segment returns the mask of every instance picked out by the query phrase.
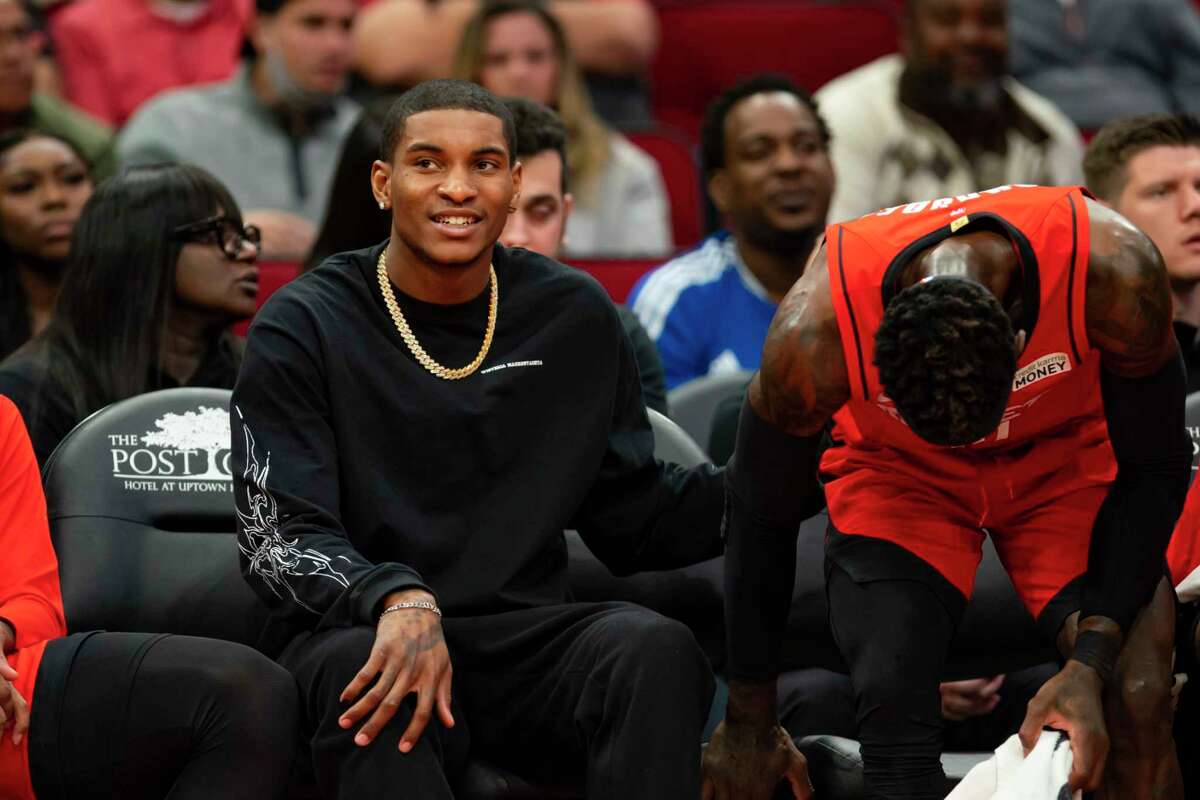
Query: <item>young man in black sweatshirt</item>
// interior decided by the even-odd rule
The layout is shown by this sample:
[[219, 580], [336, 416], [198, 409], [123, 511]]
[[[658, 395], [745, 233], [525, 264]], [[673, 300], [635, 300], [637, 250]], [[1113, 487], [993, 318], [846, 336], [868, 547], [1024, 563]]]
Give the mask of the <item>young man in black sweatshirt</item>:
[[711, 466], [688, 470], [656, 462], [630, 345], [611, 302], [592, 278], [538, 255], [495, 244], [521, 188], [511, 114], [499, 100], [471, 83], [438, 80], [414, 88], [393, 106], [370, 181], [376, 200], [393, 213], [392, 236], [386, 244], [334, 256], [274, 295], [253, 324], [233, 402], [233, 455], [244, 575], [273, 610], [261, 645], [297, 676], [317, 780], [326, 797], [372, 797], [402, 790], [405, 798], [451, 798], [469, 750], [531, 777], [585, 773], [589, 798], [695, 798], [698, 794], [698, 743], [712, 693], [712, 676], [700, 648], [684, 626], [631, 604], [569, 604], [563, 528], [574, 528], [614, 573], [671, 568], [718, 555], [722, 478]]

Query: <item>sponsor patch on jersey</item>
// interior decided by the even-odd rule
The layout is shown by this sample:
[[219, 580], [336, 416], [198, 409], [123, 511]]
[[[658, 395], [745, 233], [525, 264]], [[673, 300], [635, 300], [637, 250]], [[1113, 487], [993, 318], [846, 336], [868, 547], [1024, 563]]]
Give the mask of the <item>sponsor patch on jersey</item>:
[[1012, 390], [1017, 391], [1039, 381], [1072, 370], [1070, 359], [1066, 353], [1059, 352], [1045, 355], [1017, 371], [1014, 377]]

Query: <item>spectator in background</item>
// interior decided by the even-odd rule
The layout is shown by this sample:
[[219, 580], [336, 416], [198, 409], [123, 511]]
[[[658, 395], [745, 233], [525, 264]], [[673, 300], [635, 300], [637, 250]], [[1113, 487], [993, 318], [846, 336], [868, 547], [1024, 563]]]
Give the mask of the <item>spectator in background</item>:
[[383, 240], [390, 235], [391, 215], [379, 208], [370, 190], [370, 176], [373, 162], [379, 157], [384, 123], [395, 97], [384, 97], [373, 101], [364, 108], [343, 142], [331, 182], [326, 211], [315, 244], [304, 264], [304, 272], [313, 269], [331, 255], [360, 249]]
[[763, 75], [744, 81], [723, 94], [708, 108], [702, 128], [702, 152], [709, 195], [728, 223], [728, 230], [715, 233], [694, 250], [659, 267], [639, 280], [627, 301], [657, 345], [665, 369], [668, 389], [710, 373], [757, 369], [768, 327], [779, 301], [802, 273], [813, 245], [824, 228], [835, 178], [828, 151], [829, 135], [811, 95], [783, 76]]
[[910, 0], [904, 7], [903, 54], [887, 55], [830, 82], [816, 94], [833, 137], [832, 157], [839, 179], [830, 213], [830, 221], [845, 221], [878, 209], [941, 196], [963, 194], [1007, 183], [1079, 184], [1083, 145], [1076, 127], [1052, 104], [1007, 76], [1008, 44], [1005, 0]]
[[[644, 0], [553, 0], [545, 6], [561, 24], [576, 64], [586, 73], [590, 91], [600, 113], [613, 123], [649, 122], [649, 113], [640, 79], [649, 66], [658, 44], [658, 20], [652, 5]], [[406, 88], [424, 80], [451, 75], [453, 55], [468, 22], [483, 4], [477, 0], [385, 0], [364, 11], [355, 31], [355, 62], [358, 70], [376, 85]]]
[[[521, 247], [557, 260], [574, 201], [569, 189], [569, 172], [567, 168], [567, 134], [563, 123], [553, 111], [542, 105], [522, 98], [505, 99], [516, 125], [517, 143], [516, 157], [522, 166], [521, 192], [500, 236], [500, 243], [507, 247]], [[667, 415], [667, 401], [663, 367], [657, 351], [635, 314], [619, 303], [616, 307], [622, 325], [632, 344], [646, 406]]]
[[0, 133], [0, 359], [4, 358], [46, 327], [61, 286], [75, 224], [94, 187], [86, 161], [69, 142], [49, 134], [27, 131]]
[[595, 114], [561, 25], [539, 2], [488, 2], [468, 21], [455, 58], [453, 76], [477, 82], [496, 95], [523, 97], [557, 110], [568, 131], [568, 165], [575, 189], [575, 205], [567, 226], [564, 249], [567, 256], [605, 258], [667, 255], [673, 250], [667, 194], [656, 162], [621, 135], [605, 126]]
[[1108, 121], [1125, 116], [1186, 111], [1200, 112], [1200, 17], [1192, 0], [1009, 0], [1012, 74], [1028, 87], [1052, 101], [1083, 130], [1095, 130]]
[[209, 171], [226, 186], [246, 212], [246, 220], [262, 229], [264, 253], [273, 258], [302, 260], [312, 247], [324, 211], [339, 145], [354, 122], [359, 107], [342, 94], [350, 58], [350, 28], [356, 8], [354, 0], [258, 0], [250, 37], [256, 54], [247, 66], [228, 81], [203, 87], [179, 89], [157, 97], [137, 111], [119, 137], [116, 151], [123, 166], [167, 161], [192, 163]]
[[22, 129], [38, 130], [67, 140], [92, 164], [98, 177], [104, 177], [112, 172], [111, 132], [107, 127], [52, 95], [35, 90], [35, 68], [44, 40], [43, 34], [35, 30], [32, 18], [19, 0], [0, 0], [0, 132]]
[[1089, 145], [1083, 162], [1088, 188], [1101, 200], [1147, 233], [1161, 253], [1171, 280], [1175, 332], [1187, 367], [1189, 392], [1200, 391], [1200, 347], [1196, 337], [1200, 324], [1200, 119], [1192, 115], [1148, 115], [1113, 121], [1102, 127]]
[[65, 97], [95, 117], [119, 128], [143, 103], [166, 89], [227, 79], [237, 67], [251, 11], [251, 0], [74, 0], [50, 18], [50, 29]]
[[257, 290], [257, 230], [243, 226], [237, 203], [211, 175], [193, 166], [163, 165], [127, 169], [97, 187], [76, 224], [70, 259], [53, 318], [47, 328], [0, 366], [0, 392], [13, 400], [25, 418], [39, 463], [43, 463], [61, 439], [83, 418], [108, 404], [152, 390], [186, 385], [232, 388], [241, 358], [241, 342], [227, 330], [230, 323], [253, 315]]

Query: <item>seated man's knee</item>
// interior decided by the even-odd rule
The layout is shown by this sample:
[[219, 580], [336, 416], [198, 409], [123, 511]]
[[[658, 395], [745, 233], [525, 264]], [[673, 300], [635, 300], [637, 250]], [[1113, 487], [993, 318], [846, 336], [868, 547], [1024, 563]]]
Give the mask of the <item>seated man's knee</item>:
[[205, 686], [212, 696], [226, 703], [239, 706], [250, 704], [281, 706], [284, 713], [295, 706], [297, 692], [294, 678], [281, 666], [252, 648], [235, 642], [186, 636], [169, 636], [158, 645], [172, 664], [172, 672], [183, 669], [189, 674], [188, 682]]
[[620, 656], [643, 669], [665, 671], [671, 674], [708, 673], [707, 659], [690, 629], [683, 623], [646, 609], [634, 608], [618, 612], [615, 616], [614, 640]]
[[251, 716], [265, 716], [273, 718], [273, 726], [291, 731], [298, 725], [299, 716], [298, 689], [294, 678], [287, 670], [258, 653], [253, 651], [252, 658], [247, 658], [239, 664], [236, 677], [242, 684], [239, 695], [243, 704]]

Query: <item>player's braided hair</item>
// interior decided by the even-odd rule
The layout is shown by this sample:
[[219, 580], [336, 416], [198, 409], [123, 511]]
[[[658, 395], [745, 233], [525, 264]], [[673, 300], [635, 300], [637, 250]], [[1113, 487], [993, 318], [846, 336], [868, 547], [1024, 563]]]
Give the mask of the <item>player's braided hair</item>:
[[940, 277], [907, 287], [890, 302], [876, 335], [874, 359], [883, 387], [912, 431], [930, 443], [949, 446], [969, 444], [991, 433], [1000, 422], [1011, 391], [1016, 365], [1012, 324], [996, 298], [980, 284], [962, 278]]

